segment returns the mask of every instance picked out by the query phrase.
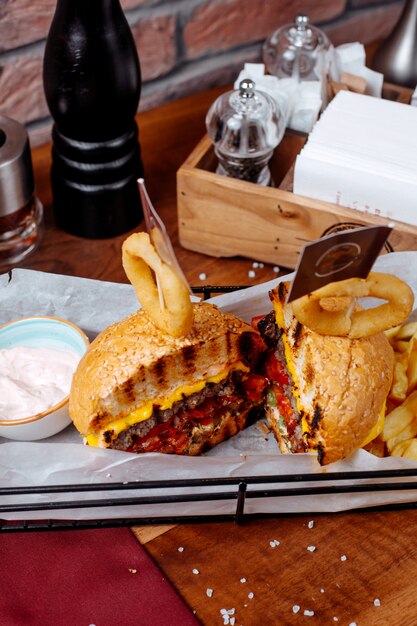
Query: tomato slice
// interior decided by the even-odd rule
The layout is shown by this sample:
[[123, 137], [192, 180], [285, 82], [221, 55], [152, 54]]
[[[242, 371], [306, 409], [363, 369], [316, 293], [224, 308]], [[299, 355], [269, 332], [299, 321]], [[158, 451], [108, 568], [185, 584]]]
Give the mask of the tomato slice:
[[289, 385], [291, 381], [288, 373], [286, 370], [284, 365], [280, 362], [278, 360], [273, 352], [269, 352], [264, 367], [266, 376], [271, 382], [275, 382], [282, 386]]
[[261, 402], [264, 392], [268, 385], [268, 380], [263, 376], [252, 374], [243, 382], [243, 386], [248, 399], [255, 403]]
[[251, 324], [254, 329], [258, 331], [259, 331], [258, 326], [259, 322], [263, 319], [265, 318], [266, 314], [261, 315], [255, 316], [254, 316], [251, 321]]

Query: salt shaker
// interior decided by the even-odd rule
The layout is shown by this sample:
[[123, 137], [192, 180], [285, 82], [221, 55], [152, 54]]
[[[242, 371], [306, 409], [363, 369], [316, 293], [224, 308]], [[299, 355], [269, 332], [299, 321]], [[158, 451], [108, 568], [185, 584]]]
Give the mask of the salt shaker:
[[39, 244], [43, 230], [43, 207], [35, 193], [34, 179], [28, 134], [23, 126], [19, 122], [4, 116], [0, 116], [0, 270], [9, 269], [24, 260]]
[[326, 54], [332, 44], [324, 32], [310, 23], [308, 15], [298, 15], [293, 23], [282, 26], [272, 33], [266, 40], [263, 47], [263, 58], [267, 71], [271, 74], [281, 78], [293, 77], [300, 81], [322, 80], [323, 71], [326, 60]]
[[208, 134], [214, 145], [214, 150], [219, 162], [216, 173], [266, 186], [271, 184], [271, 173], [268, 165], [274, 150], [281, 140], [285, 131], [285, 124], [284, 117], [279, 110], [275, 101], [266, 93], [256, 90], [254, 82], [250, 79], [243, 79], [239, 85], [239, 89], [222, 94], [211, 106], [206, 117], [206, 125]]

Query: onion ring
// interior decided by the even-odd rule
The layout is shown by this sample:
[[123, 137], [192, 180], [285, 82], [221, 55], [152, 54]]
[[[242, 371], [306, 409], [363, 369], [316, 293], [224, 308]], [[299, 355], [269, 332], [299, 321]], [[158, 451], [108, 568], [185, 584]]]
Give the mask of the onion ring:
[[[324, 335], [347, 336], [351, 338], [367, 337], [389, 329], [405, 321], [413, 308], [414, 296], [412, 290], [404, 281], [390, 274], [371, 272], [366, 279], [354, 278], [328, 284], [323, 287], [292, 302], [293, 312], [297, 320], [315, 332]], [[376, 307], [364, 310], [356, 304], [356, 298], [373, 297], [388, 301]], [[339, 298], [344, 307], [332, 306], [322, 306], [320, 299], [327, 300]]]
[[[147, 233], [142, 232], [133, 234], [126, 239], [122, 246], [122, 263], [126, 274], [133, 287], [143, 309], [154, 324], [163, 332], [176, 337], [184, 336], [190, 331], [193, 323], [193, 310], [188, 289], [184, 282], [169, 265], [163, 262], [157, 253]], [[155, 281], [155, 275], [162, 293], [163, 302], [161, 302], [157, 285]]]

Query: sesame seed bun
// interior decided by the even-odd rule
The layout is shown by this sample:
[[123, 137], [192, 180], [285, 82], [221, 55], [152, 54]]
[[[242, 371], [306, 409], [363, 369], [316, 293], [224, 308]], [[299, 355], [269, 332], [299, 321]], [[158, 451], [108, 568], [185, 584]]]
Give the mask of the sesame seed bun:
[[[129, 414], [151, 400], [170, 396], [177, 389], [215, 376], [234, 364], [245, 361], [254, 331], [251, 327], [231, 314], [222, 312], [214, 306], [207, 303], [197, 303], [193, 305], [194, 321], [193, 326], [188, 336], [176, 338], [162, 332], [153, 324], [142, 310], [112, 325], [99, 334], [81, 360], [75, 373], [70, 394], [69, 409], [70, 416], [79, 432], [86, 436], [91, 435], [98, 436], [105, 430], [107, 425]], [[224, 436], [233, 428], [224, 426]]]
[[[299, 398], [298, 405], [308, 425], [309, 433], [306, 438], [310, 450], [317, 450], [320, 463], [324, 465], [346, 457], [359, 448], [376, 424], [391, 386], [394, 363], [393, 350], [384, 334], [380, 333], [366, 338], [354, 339], [317, 334], [295, 320], [290, 303], [285, 305], [287, 285], [282, 284], [270, 294], [275, 310], [281, 311], [282, 327], [288, 343], [295, 372], [295, 393]], [[272, 414], [268, 411], [269, 420], [282, 450], [288, 452], [288, 448], [282, 438]]]

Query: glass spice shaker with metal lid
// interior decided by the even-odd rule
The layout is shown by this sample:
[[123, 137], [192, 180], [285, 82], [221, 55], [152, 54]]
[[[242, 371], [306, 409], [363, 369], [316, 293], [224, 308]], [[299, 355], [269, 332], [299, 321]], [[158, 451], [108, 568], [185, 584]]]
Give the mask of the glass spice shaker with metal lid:
[[284, 25], [272, 33], [266, 40], [263, 47], [263, 60], [267, 70], [271, 74], [281, 78], [293, 77], [300, 81], [308, 81], [321, 80], [326, 67], [327, 52], [332, 44], [324, 32], [310, 23], [308, 15], [298, 15], [293, 23]]
[[35, 189], [29, 140], [28, 135], [24, 127], [17, 121], [8, 117], [0, 116], [0, 271], [8, 270], [25, 259], [39, 244], [43, 231], [43, 206], [35, 195]]
[[285, 121], [274, 99], [266, 93], [255, 89], [255, 83], [250, 79], [243, 79], [239, 85], [239, 89], [222, 94], [211, 106], [206, 117], [206, 125], [208, 134], [214, 145], [214, 150], [218, 160], [218, 165], [216, 173], [266, 186], [271, 184], [271, 173], [268, 165], [274, 150], [281, 140], [285, 131]]

